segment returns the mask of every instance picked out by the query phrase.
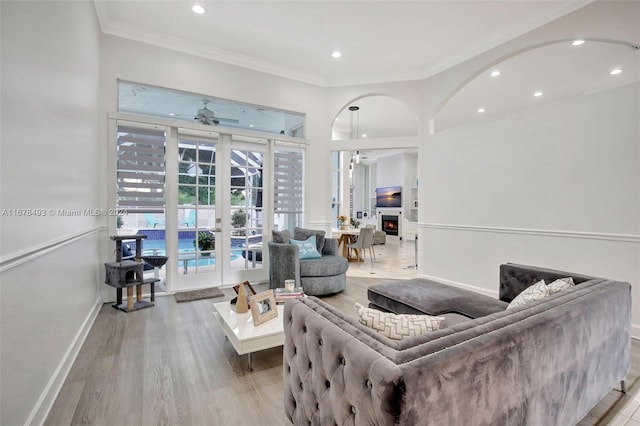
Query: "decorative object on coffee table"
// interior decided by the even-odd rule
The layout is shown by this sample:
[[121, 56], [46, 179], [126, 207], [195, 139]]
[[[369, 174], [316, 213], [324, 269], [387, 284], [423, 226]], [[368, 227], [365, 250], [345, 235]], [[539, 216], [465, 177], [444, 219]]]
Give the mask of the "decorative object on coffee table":
[[295, 287], [290, 291], [288, 291], [284, 288], [277, 288], [273, 289], [275, 299], [277, 304], [283, 304], [288, 300], [297, 298], [306, 297], [302, 287]]
[[[240, 286], [245, 286], [245, 293], [247, 301], [247, 305], [248, 304], [249, 298], [251, 295], [255, 295], [257, 293], [256, 291], [252, 286], [249, 281], [244, 281], [243, 283], [233, 286], [233, 289], [237, 295], [239, 292]], [[236, 304], [238, 298], [236, 297], [229, 302], [232, 304]]]
[[293, 292], [296, 286], [294, 285], [296, 284], [295, 279], [288, 279], [286, 280], [285, 281], [285, 291], [288, 292]]
[[247, 297], [246, 290], [244, 285], [240, 285], [238, 291], [238, 295], [236, 305], [236, 313], [246, 313], [248, 310]]
[[[278, 313], [273, 290], [268, 290], [250, 297], [250, 303], [254, 326], [257, 326], [267, 321], [277, 317]], [[239, 299], [238, 303], [240, 303], [240, 294], [238, 295]]]

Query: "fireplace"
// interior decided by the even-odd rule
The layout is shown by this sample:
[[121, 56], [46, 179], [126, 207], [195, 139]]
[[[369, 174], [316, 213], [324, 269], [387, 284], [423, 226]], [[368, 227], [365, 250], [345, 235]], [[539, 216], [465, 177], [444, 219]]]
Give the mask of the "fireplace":
[[386, 232], [389, 235], [399, 235], [399, 217], [396, 215], [382, 215], [382, 230]]

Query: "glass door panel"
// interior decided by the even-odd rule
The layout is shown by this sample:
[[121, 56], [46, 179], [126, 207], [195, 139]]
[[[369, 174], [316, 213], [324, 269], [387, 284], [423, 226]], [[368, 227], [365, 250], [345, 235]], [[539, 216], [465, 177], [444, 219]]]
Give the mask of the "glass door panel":
[[204, 140], [192, 138], [179, 137], [178, 186], [178, 267], [183, 275], [194, 275], [206, 273], [215, 273], [218, 268], [216, 264], [216, 232], [215, 228], [216, 206], [216, 139]]
[[230, 267], [231, 271], [244, 271], [262, 269], [263, 203], [263, 177], [264, 145], [251, 146], [245, 142], [239, 143], [233, 140], [231, 151], [231, 171], [229, 179], [230, 185], [230, 202], [231, 236], [229, 245], [231, 256]]

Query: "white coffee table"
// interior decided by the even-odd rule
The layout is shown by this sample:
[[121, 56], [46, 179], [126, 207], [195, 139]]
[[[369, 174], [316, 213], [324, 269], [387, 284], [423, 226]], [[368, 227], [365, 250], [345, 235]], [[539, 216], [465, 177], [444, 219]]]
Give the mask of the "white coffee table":
[[251, 312], [240, 314], [235, 313], [236, 305], [227, 301], [213, 304], [215, 313], [214, 315], [222, 327], [225, 334], [239, 355], [248, 354], [248, 371], [252, 371], [252, 353], [262, 350], [284, 345], [284, 334], [283, 323], [284, 309], [282, 304], [277, 305], [278, 316], [257, 326], [253, 325]]

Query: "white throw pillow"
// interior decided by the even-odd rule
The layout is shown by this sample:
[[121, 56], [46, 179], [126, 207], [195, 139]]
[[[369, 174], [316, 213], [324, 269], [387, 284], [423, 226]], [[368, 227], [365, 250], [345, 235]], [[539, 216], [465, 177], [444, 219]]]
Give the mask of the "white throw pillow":
[[550, 284], [547, 285], [547, 288], [550, 295], [557, 293], [560, 291], [568, 289], [576, 285], [575, 284], [572, 277], [567, 277], [565, 278], [561, 278], [556, 280]]
[[515, 298], [511, 301], [506, 309], [510, 309], [521, 306], [529, 302], [541, 299], [549, 295], [549, 292], [544, 280], [540, 280], [523, 291]]
[[431, 331], [439, 330], [441, 322], [446, 318], [426, 315], [397, 314], [382, 312], [375, 309], [367, 308], [358, 303], [354, 303], [359, 319], [360, 323], [379, 332], [387, 337], [391, 339], [398, 340], [408, 337], [421, 335]]

